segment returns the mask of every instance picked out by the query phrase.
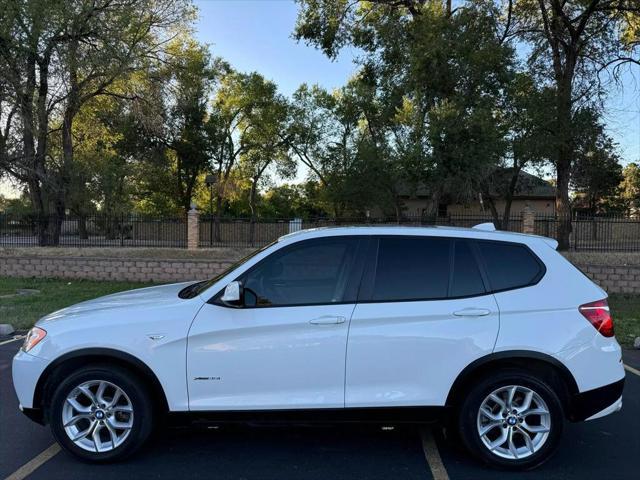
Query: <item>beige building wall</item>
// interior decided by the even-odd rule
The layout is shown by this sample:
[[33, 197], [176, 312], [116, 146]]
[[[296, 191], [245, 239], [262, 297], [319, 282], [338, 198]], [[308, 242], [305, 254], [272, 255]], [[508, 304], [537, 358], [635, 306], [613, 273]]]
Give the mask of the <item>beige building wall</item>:
[[[527, 200], [517, 199], [512, 202], [511, 211], [511, 216], [516, 216], [520, 215], [525, 206], [529, 204], [536, 214], [547, 215], [553, 215], [555, 212], [555, 204], [553, 199], [541, 199]], [[403, 206], [403, 215], [410, 217], [419, 217], [430, 211], [435, 213], [436, 209], [431, 208], [431, 200], [427, 198], [406, 198], [402, 200]], [[486, 202], [484, 213], [479, 202], [474, 202], [467, 204], [452, 204], [447, 206], [447, 214], [454, 215], [490, 215], [490, 211]], [[370, 210], [371, 217], [379, 217], [383, 216], [382, 209], [375, 207]], [[505, 202], [502, 200], [496, 200], [496, 208], [500, 214], [504, 211]]]
[[[511, 209], [511, 215], [520, 215], [522, 211], [527, 204], [531, 207], [536, 214], [551, 215], [555, 214], [555, 204], [553, 200], [535, 199], [537, 200], [525, 200], [517, 199], [512, 202]], [[461, 204], [453, 204], [447, 206], [447, 213], [454, 215], [482, 215], [483, 213], [480, 202], [465, 205]], [[505, 204], [504, 200], [499, 200], [495, 202], [499, 214], [504, 211]], [[485, 214], [490, 214], [490, 210], [485, 202]]]

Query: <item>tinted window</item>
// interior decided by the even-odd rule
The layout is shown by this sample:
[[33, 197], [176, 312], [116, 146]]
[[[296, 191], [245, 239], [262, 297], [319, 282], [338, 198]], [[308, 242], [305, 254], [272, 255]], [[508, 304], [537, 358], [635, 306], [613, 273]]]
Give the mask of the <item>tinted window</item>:
[[447, 296], [449, 273], [449, 248], [451, 243], [448, 239], [417, 237], [412, 238], [392, 237], [380, 238], [378, 254], [378, 259], [372, 300], [379, 301], [444, 298]]
[[478, 242], [484, 261], [492, 290], [501, 290], [522, 287], [534, 283], [538, 279], [541, 272], [541, 266], [531, 253], [526, 247], [513, 244], [493, 242]]
[[452, 284], [449, 296], [456, 297], [479, 295], [485, 293], [485, 290], [480, 271], [475, 257], [471, 249], [471, 245], [466, 241], [456, 241], [454, 259]]
[[357, 243], [356, 239], [339, 238], [307, 241], [274, 253], [241, 278], [246, 290], [246, 303], [251, 306], [266, 306], [316, 304], [326, 304], [346, 301], [345, 296], [349, 275], [355, 258]]

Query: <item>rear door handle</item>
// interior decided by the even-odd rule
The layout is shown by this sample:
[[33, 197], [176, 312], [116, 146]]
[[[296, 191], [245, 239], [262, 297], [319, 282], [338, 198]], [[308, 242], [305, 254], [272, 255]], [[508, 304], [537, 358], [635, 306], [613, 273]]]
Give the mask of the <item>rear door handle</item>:
[[335, 316], [325, 315], [327, 316], [316, 317], [308, 322], [315, 325], [320, 325], [341, 324], [346, 321], [346, 318], [342, 316]]
[[477, 317], [490, 315], [491, 311], [487, 309], [477, 308], [466, 308], [461, 310], [453, 312], [453, 315], [461, 317]]

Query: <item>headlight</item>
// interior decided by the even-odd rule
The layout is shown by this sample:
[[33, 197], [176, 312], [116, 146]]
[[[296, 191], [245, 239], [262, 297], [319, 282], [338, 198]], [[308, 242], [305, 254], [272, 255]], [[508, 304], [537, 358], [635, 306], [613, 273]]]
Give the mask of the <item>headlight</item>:
[[40, 341], [44, 339], [47, 333], [44, 329], [37, 327], [33, 327], [27, 334], [22, 347], [23, 351], [27, 352], [37, 345]]

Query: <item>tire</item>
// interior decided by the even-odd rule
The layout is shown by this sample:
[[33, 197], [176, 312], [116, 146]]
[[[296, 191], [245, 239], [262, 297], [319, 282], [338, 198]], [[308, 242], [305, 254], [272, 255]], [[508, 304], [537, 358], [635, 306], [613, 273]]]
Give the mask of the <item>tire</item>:
[[153, 423], [153, 404], [143, 382], [138, 377], [119, 367], [99, 364], [86, 366], [75, 371], [66, 377], [55, 390], [51, 398], [49, 417], [52, 433], [60, 445], [68, 451], [81, 459], [92, 462], [108, 462], [121, 460], [131, 455], [144, 444], [152, 429]]
[[[553, 389], [542, 380], [526, 372], [515, 370], [502, 370], [493, 375], [484, 377], [469, 390], [458, 412], [458, 423], [459, 435], [468, 451], [481, 461], [493, 467], [514, 470], [522, 470], [534, 468], [549, 459], [556, 450], [562, 434], [564, 419], [562, 404]], [[512, 396], [511, 407], [505, 418], [505, 412], [509, 404], [509, 397]], [[529, 408], [525, 408], [528, 397], [530, 401]], [[492, 394], [502, 401], [502, 405], [494, 398]]]

